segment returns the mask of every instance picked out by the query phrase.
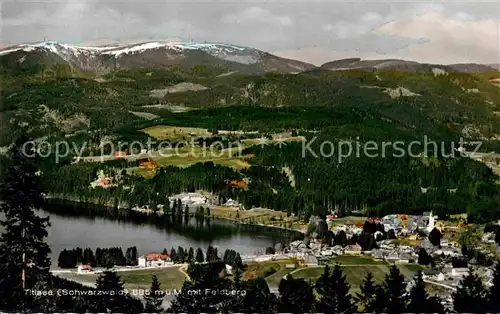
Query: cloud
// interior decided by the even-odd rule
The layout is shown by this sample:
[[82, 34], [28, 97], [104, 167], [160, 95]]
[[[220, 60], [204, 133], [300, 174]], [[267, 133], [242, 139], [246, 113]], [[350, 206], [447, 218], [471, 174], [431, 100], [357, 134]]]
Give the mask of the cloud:
[[384, 21], [383, 17], [379, 14], [374, 12], [368, 12], [360, 16], [357, 20], [351, 21], [342, 20], [332, 24], [326, 24], [322, 26], [323, 30], [331, 34], [335, 38], [346, 38], [364, 35], [371, 32], [375, 27], [380, 25]]
[[232, 24], [236, 23], [255, 22], [273, 25], [274, 26], [292, 26], [292, 19], [288, 16], [283, 16], [275, 15], [269, 11], [259, 7], [255, 7], [250, 7], [238, 13], [224, 15], [221, 19], [222, 23]]
[[[274, 52], [283, 57], [299, 59], [308, 62], [319, 65], [326, 62], [343, 58], [358, 57], [366, 59], [384, 59], [393, 58], [443, 64], [476, 62], [483, 63], [500, 63], [500, 20], [492, 19], [476, 20], [473, 16], [459, 12], [449, 17], [440, 12], [439, 7], [433, 7], [434, 9], [427, 13], [394, 20], [368, 31], [367, 24], [355, 26], [351, 29], [347, 29], [347, 23], [328, 24], [323, 26], [323, 30], [342, 35], [330, 41], [331, 47], [323, 46], [305, 47], [295, 50], [280, 50]], [[370, 16], [365, 15], [358, 20], [372, 21], [381, 20], [374, 15]]]
[[399, 20], [383, 25], [374, 32], [380, 34], [404, 37], [421, 38], [426, 38], [427, 42], [409, 46], [398, 53], [409, 58], [431, 60], [434, 62], [446, 63], [457, 62], [469, 62], [466, 60], [481, 60], [481, 62], [498, 63], [500, 58], [500, 19], [472, 20], [470, 16], [458, 15], [461, 19], [455, 19], [447, 17], [440, 13], [431, 12], [415, 16], [411, 18]]

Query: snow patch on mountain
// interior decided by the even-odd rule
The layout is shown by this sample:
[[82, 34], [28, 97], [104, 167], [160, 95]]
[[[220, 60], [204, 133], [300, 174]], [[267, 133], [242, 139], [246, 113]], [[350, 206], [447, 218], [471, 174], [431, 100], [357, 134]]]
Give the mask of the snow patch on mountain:
[[147, 50], [161, 48], [159, 47], [164, 47], [167, 45], [157, 42], [149, 42], [151, 43], [146, 43], [129, 47], [123, 48], [125, 49], [103, 51], [105, 52], [102, 52], [106, 54], [111, 54], [115, 56], [118, 56], [122, 54], [134, 53], [139, 52], [143, 52]]
[[[81, 46], [49, 41], [32, 44], [24, 44], [7, 48], [7, 50], [0, 51], [0, 55], [5, 55], [17, 51], [37, 51], [56, 54], [64, 60], [72, 64], [76, 64], [82, 68], [90, 68], [103, 62], [106, 62], [109, 58], [102, 59], [101, 57], [106, 56], [120, 59], [126, 56], [138, 55], [150, 51], [159, 51], [164, 58], [170, 60], [176, 60], [188, 57], [189, 52], [202, 52], [218, 59], [247, 65], [256, 64], [265, 60], [267, 53], [256, 49], [235, 45], [220, 43], [208, 43], [165, 41], [159, 41], [128, 43], [119, 43], [101, 46]], [[305, 69], [299, 65], [288, 64], [288, 66], [300, 71]]]
[[4, 55], [9, 54], [13, 52], [21, 50], [23, 48], [14, 48], [16, 49], [12, 49], [4, 50], [0, 51], [0, 55]]

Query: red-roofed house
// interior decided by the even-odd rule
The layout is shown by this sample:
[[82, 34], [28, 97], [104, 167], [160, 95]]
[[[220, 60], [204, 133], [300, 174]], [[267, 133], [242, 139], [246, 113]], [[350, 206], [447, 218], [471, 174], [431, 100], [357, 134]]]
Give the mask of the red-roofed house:
[[360, 255], [362, 251], [362, 249], [360, 245], [356, 244], [354, 245], [350, 245], [346, 246], [345, 250], [345, 254], [348, 255]]
[[93, 271], [90, 265], [79, 265], [77, 271], [77, 272], [81, 274], [84, 273], [91, 273]]
[[159, 253], [148, 253], [143, 255], [138, 258], [138, 266], [141, 267], [162, 267], [164, 266], [173, 264], [169, 256], [170, 255]]
[[116, 159], [121, 159], [126, 157], [127, 156], [127, 152], [125, 151], [118, 151], [114, 153], [115, 160]]

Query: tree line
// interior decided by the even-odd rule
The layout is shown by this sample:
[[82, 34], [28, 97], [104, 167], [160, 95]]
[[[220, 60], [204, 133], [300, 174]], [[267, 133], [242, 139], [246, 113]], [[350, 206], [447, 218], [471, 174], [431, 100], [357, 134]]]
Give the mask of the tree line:
[[[495, 182], [497, 176], [485, 165], [464, 157], [447, 158], [442, 155], [418, 158], [393, 158], [388, 152], [386, 158], [350, 157], [338, 163], [337, 156], [315, 158], [309, 155], [302, 159], [302, 144], [288, 143], [285, 147], [278, 148], [273, 146], [248, 148], [244, 153], [256, 155], [249, 161], [252, 165], [249, 169], [239, 172], [227, 167], [215, 165], [211, 162], [196, 164], [185, 168], [171, 167], [161, 167], [152, 179], [128, 174], [121, 170], [116, 170], [106, 163], [90, 163], [45, 165], [42, 170], [43, 183], [52, 194], [65, 198], [76, 198], [80, 201], [129, 206], [165, 204], [165, 209], [177, 213], [185, 212], [185, 208], [170, 205], [168, 199], [171, 195], [199, 190], [210, 192], [222, 203], [230, 198], [239, 202], [244, 208], [263, 207], [287, 212], [298, 216], [307, 221], [311, 215], [321, 215], [336, 210], [339, 216], [349, 215], [352, 211], [361, 211], [365, 216], [379, 217], [395, 213], [419, 214], [431, 210], [443, 220], [450, 214], [467, 213], [469, 223], [483, 223], [500, 218], [500, 191]], [[109, 188], [89, 188], [90, 183], [96, 179], [96, 172], [104, 168], [117, 186]], [[248, 178], [250, 182], [246, 189], [234, 188], [225, 184], [226, 180], [239, 180]], [[289, 178], [281, 171], [282, 167], [289, 167], [295, 179], [295, 187], [290, 186]], [[324, 140], [330, 140], [327, 134], [320, 134]], [[319, 152], [319, 144], [311, 148]]]
[[137, 249], [135, 246], [126, 249], [125, 256], [121, 247], [103, 248], [98, 248], [94, 251], [90, 248], [83, 249], [79, 247], [74, 249], [64, 250], [61, 251], [58, 258], [58, 266], [61, 268], [74, 268], [81, 264], [88, 264], [94, 267], [104, 267], [111, 268], [114, 266], [133, 266], [137, 265], [137, 260], [138, 256]]
[[[100, 267], [111, 268], [115, 266], [138, 266], [138, 249], [134, 246], [126, 249], [125, 256], [121, 247], [103, 248], [98, 248], [94, 251], [90, 248], [83, 249], [79, 247], [70, 250], [65, 249], [60, 252], [58, 259], [58, 266], [61, 268], [74, 268], [82, 264], [87, 264], [93, 267]], [[177, 250], [172, 247], [170, 251], [163, 249], [162, 254], [167, 255], [173, 263], [198, 263], [222, 261], [226, 264], [236, 267], [243, 268], [243, 263], [240, 254], [234, 250], [230, 249], [226, 249], [222, 258], [218, 256], [218, 250], [212, 246], [208, 247], [205, 256], [201, 248], [197, 248], [196, 253], [192, 246], [188, 249], [178, 246]]]
[[[418, 270], [412, 281], [407, 281], [396, 266], [392, 266], [383, 283], [376, 283], [371, 272], [367, 274], [357, 293], [350, 294], [351, 288], [340, 265], [326, 266], [322, 275], [316, 280], [311, 282], [288, 275], [279, 282], [279, 292], [277, 296], [271, 293], [264, 279], [260, 278], [242, 281], [240, 272], [220, 276], [224, 271], [222, 262], [200, 265], [190, 265], [188, 272], [191, 279], [184, 283], [181, 292], [172, 303], [169, 313], [216, 312], [230, 313], [234, 312], [247, 313], [351, 313], [445, 313], [450, 309], [445, 309], [439, 297], [429, 295], [426, 290], [422, 272]], [[456, 292], [452, 294], [454, 312], [461, 313], [476, 313], [499, 312], [500, 305], [497, 301], [500, 296], [500, 264], [496, 265], [493, 277], [493, 285], [487, 290], [480, 279], [471, 269], [468, 275], [461, 280]], [[208, 293], [192, 298], [191, 291], [206, 291], [214, 291], [230, 290], [246, 292], [242, 295], [237, 293], [231, 296]]]
[[195, 253], [193, 248], [186, 249], [180, 246], [177, 249], [173, 248], [169, 251], [166, 249], [163, 250], [163, 254], [168, 254], [173, 263], [208, 263], [221, 261], [228, 265], [239, 268], [243, 268], [243, 264], [242, 259], [239, 253], [232, 249], [226, 249], [223, 254], [222, 259], [218, 254], [218, 249], [212, 246], [208, 246], [206, 253], [204, 254], [201, 248], [197, 248]]

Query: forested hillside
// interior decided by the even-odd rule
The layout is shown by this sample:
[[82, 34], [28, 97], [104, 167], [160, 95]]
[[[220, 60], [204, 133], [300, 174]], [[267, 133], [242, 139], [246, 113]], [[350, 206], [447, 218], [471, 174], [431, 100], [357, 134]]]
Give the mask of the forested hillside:
[[[323, 157], [303, 156], [304, 143], [287, 143], [283, 148], [275, 145], [247, 146], [245, 155], [252, 156], [246, 169], [235, 169], [209, 163], [180, 168], [174, 166], [162, 167], [148, 178], [124, 170], [138, 165], [107, 163], [70, 163], [75, 151], [56, 164], [52, 155], [40, 161], [44, 185], [49, 193], [70, 198], [116, 204], [162, 204], [170, 194], [184, 191], [207, 190], [225, 199], [238, 199], [246, 208], [261, 206], [292, 212], [305, 217], [335, 209], [342, 213], [358, 209], [374, 215], [396, 212], [420, 212], [432, 210], [441, 215], [468, 211], [472, 220], [487, 220], [499, 217], [500, 192], [496, 183], [497, 178], [489, 168], [482, 164], [460, 156], [448, 157], [452, 144], [460, 139], [485, 141], [484, 147], [494, 147], [500, 131], [500, 89], [489, 82], [489, 76], [446, 71], [440, 66], [419, 72], [388, 69], [373, 71], [359, 69], [332, 71], [314, 70], [296, 74], [272, 73], [253, 75], [203, 65], [175, 67], [122, 69], [105, 73], [84, 73], [54, 61], [26, 60], [16, 68], [13, 60], [0, 56], [2, 95], [0, 111], [0, 145], [7, 146], [19, 135], [25, 133], [32, 137], [53, 142], [65, 140], [79, 145], [86, 143], [85, 156], [98, 151], [99, 143], [104, 140], [146, 142], [150, 136], [140, 130], [156, 125], [205, 128], [216, 132], [220, 130], [256, 131], [263, 136], [286, 131], [296, 133], [309, 142], [316, 138], [310, 149], [318, 152], [323, 141], [339, 142], [347, 140], [365, 143], [372, 140], [377, 142], [422, 140], [424, 136], [445, 143], [445, 148], [434, 149], [431, 156], [406, 157], [383, 157], [351, 156], [340, 161], [338, 152]], [[88, 188], [100, 168], [112, 172], [117, 185], [111, 189]], [[244, 179], [251, 182], [246, 190], [227, 187], [226, 179]], [[283, 166], [289, 168], [295, 179], [293, 188], [282, 170]], [[423, 153], [422, 146], [416, 153]]]

